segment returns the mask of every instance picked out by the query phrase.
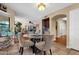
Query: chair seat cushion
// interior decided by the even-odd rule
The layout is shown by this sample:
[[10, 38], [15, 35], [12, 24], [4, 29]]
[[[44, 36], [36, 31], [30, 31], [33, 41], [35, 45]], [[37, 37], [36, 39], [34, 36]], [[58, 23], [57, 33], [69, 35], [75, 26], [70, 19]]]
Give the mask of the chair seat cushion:
[[38, 49], [43, 50], [44, 45], [45, 47], [45, 42], [43, 41], [41, 42], [36, 43], [36, 45], [35, 45]]
[[34, 45], [34, 43], [32, 41], [28, 40], [27, 39], [24, 43], [25, 48], [27, 46], [28, 47]]

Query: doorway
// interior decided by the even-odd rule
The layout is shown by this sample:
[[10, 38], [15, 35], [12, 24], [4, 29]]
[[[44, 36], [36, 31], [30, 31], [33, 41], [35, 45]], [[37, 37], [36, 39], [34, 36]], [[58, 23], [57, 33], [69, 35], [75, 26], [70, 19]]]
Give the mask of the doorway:
[[56, 34], [56, 38], [55, 42], [60, 44], [66, 46], [67, 41], [66, 43], [67, 39], [67, 19], [66, 15], [65, 15], [61, 14], [63, 15], [58, 15], [54, 16], [53, 20], [55, 20], [55, 26]]

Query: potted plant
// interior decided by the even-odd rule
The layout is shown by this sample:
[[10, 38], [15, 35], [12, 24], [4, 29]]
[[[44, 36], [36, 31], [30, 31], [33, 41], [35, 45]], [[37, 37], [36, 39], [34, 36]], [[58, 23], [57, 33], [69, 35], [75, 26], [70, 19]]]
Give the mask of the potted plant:
[[15, 30], [15, 31], [20, 32], [21, 31], [21, 27], [22, 23], [18, 22], [14, 25], [16, 25]]

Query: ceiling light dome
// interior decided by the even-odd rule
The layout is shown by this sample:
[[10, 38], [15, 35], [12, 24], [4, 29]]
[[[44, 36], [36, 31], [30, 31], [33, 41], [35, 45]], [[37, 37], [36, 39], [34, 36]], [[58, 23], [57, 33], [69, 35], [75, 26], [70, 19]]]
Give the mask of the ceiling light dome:
[[38, 7], [39, 11], [44, 11], [46, 7], [47, 6], [43, 3], [39, 3], [41, 4], [38, 4]]

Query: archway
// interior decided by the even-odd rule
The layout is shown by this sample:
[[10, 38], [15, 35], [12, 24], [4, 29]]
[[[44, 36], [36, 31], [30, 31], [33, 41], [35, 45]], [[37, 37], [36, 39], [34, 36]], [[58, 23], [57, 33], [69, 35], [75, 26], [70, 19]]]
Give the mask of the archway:
[[55, 42], [63, 45], [66, 46], [67, 40], [67, 18], [66, 14], [57, 14], [59, 15], [55, 15], [52, 19], [52, 23], [54, 21], [56, 23], [52, 24], [55, 26], [53, 28], [55, 32], [54, 31], [55, 37]]

